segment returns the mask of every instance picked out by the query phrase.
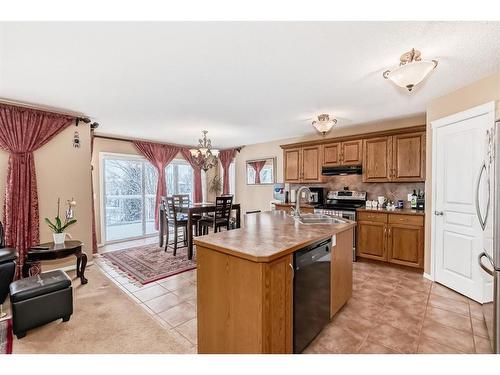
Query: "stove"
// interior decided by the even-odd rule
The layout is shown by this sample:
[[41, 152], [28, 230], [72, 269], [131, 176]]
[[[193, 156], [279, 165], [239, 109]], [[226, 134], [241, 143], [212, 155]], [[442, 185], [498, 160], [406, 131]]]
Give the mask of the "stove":
[[[344, 190], [338, 191], [328, 191], [326, 202], [322, 205], [318, 205], [315, 209], [315, 213], [317, 213], [345, 218], [349, 220], [356, 221], [356, 209], [366, 206], [367, 192], [351, 191], [345, 188]], [[353, 232], [353, 260], [356, 261], [356, 227]]]

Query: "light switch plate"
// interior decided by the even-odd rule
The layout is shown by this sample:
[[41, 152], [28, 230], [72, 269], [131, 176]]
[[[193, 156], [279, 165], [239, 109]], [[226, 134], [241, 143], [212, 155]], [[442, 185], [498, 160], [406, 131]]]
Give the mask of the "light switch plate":
[[332, 247], [335, 246], [336, 246], [336, 235], [333, 235], [332, 238]]

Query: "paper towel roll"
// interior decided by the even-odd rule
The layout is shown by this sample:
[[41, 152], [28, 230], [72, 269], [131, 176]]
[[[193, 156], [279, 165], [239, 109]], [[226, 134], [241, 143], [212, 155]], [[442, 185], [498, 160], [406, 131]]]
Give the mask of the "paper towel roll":
[[296, 201], [296, 190], [291, 190], [290, 195], [290, 201], [291, 203], [295, 203]]

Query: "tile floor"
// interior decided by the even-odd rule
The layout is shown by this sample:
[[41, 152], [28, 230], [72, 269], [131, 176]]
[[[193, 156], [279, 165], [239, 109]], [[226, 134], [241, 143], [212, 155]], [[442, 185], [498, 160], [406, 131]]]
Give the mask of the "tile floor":
[[[358, 261], [354, 265], [353, 296], [330, 323], [306, 349], [306, 353], [491, 353], [486, 330], [479, 304], [443, 286], [431, 282], [412, 270], [398, 268], [380, 263]], [[96, 263], [128, 296], [134, 300], [157, 320], [162, 327], [169, 330], [191, 344], [192, 351], [196, 352], [197, 335], [196, 320], [196, 270], [177, 275], [143, 286], [134, 282], [98, 258]]]
[[378, 263], [356, 262], [354, 265], [353, 296], [331, 322], [306, 349], [305, 353], [455, 353], [491, 353], [485, 324], [479, 304], [437, 283], [433, 283], [412, 271]]

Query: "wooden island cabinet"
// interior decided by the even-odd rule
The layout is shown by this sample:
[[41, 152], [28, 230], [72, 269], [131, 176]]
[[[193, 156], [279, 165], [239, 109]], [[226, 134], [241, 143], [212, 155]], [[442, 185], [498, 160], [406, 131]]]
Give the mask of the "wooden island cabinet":
[[330, 313], [331, 317], [345, 304], [352, 294], [352, 238], [355, 222], [314, 226], [304, 225], [297, 222], [283, 211], [274, 211], [251, 215], [246, 215], [242, 228], [208, 235], [196, 238], [197, 252], [197, 321], [198, 353], [293, 353], [293, 253], [309, 245], [333, 236], [337, 239], [332, 249], [330, 280], [331, 286]]
[[362, 209], [357, 212], [358, 217], [357, 236], [357, 256], [364, 258], [373, 259], [416, 268], [423, 268], [424, 264], [424, 216], [423, 212], [408, 210], [395, 211]]

